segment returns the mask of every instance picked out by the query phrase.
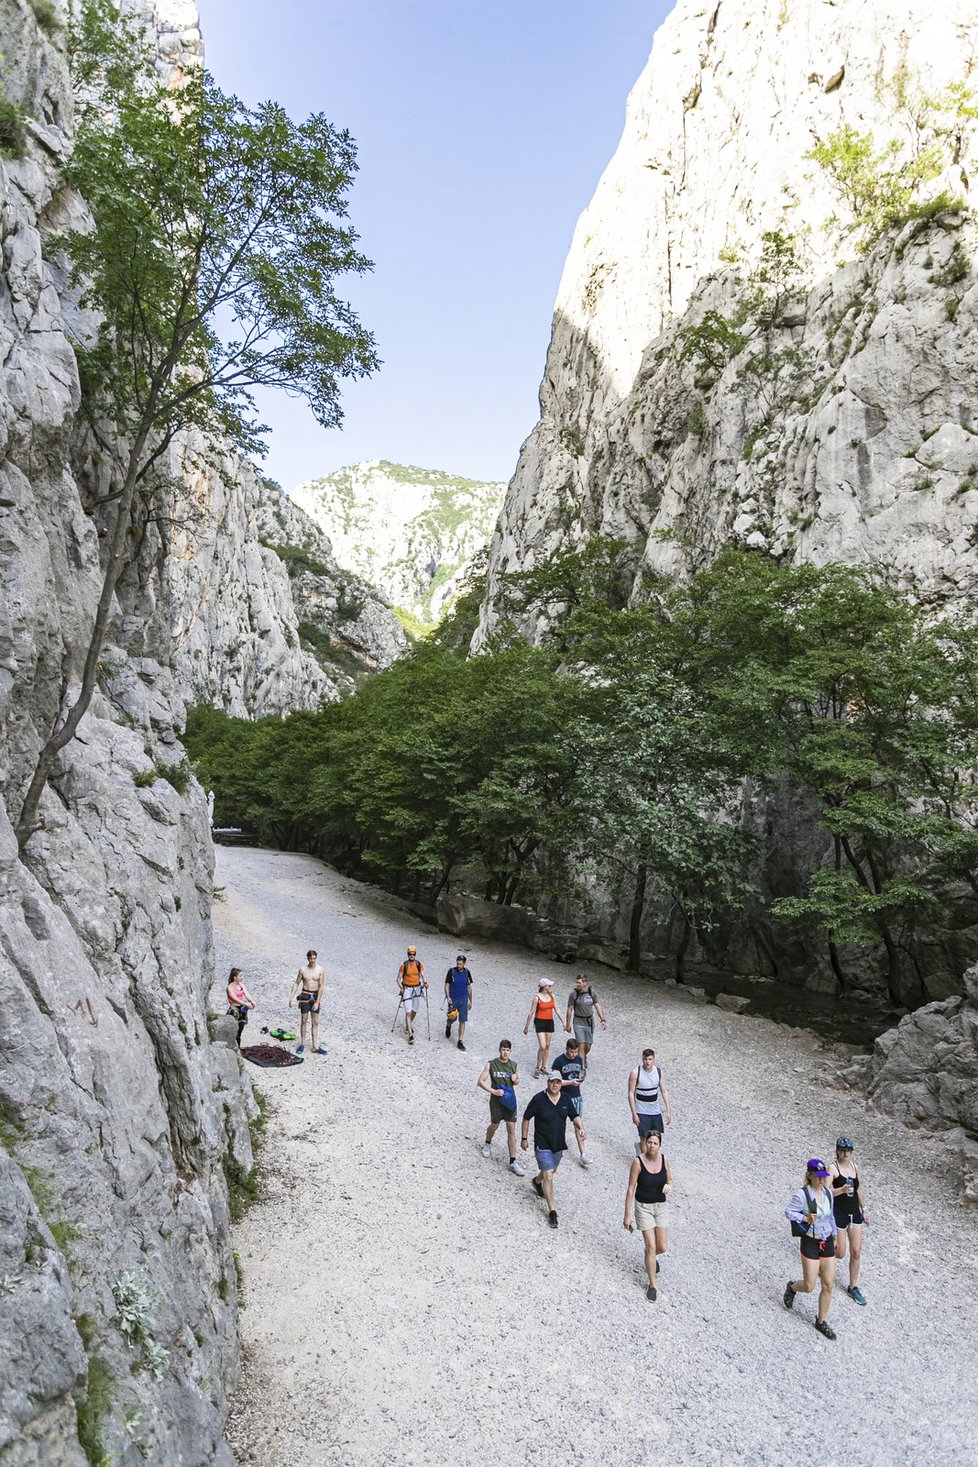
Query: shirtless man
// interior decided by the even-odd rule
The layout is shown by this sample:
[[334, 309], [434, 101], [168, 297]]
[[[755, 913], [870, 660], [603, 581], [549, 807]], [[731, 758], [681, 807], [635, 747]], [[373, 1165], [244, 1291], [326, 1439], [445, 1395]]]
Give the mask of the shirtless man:
[[288, 1005], [290, 1009], [298, 994], [298, 1005], [301, 1015], [300, 1043], [296, 1046], [296, 1053], [302, 1054], [306, 1047], [307, 1024], [311, 1014], [312, 1051], [317, 1054], [327, 1054], [326, 1048], [319, 1045], [318, 1039], [319, 1019], [321, 1004], [325, 994], [325, 972], [318, 963], [316, 950], [310, 950], [306, 956], [306, 964], [298, 970], [290, 995]]

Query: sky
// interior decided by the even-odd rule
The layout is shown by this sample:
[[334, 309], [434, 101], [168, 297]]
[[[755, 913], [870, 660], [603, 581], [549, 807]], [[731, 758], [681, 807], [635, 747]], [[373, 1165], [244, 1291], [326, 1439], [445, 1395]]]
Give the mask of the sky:
[[628, 93], [647, 61], [654, 32], [672, 5], [668, 0], [280, 0], [198, 0], [208, 66], [221, 86], [251, 104], [273, 97], [297, 119], [317, 110], [355, 136], [360, 168], [349, 197], [350, 219], [374, 270], [338, 283], [374, 336], [384, 365], [370, 379], [343, 384], [344, 427], [323, 431], [303, 403], [280, 392], [259, 397], [260, 415], [272, 430], [263, 470], [287, 489], [347, 464], [377, 457], [482, 479], [510, 479], [521, 444], [536, 422], [554, 301], [574, 226], [620, 139]]

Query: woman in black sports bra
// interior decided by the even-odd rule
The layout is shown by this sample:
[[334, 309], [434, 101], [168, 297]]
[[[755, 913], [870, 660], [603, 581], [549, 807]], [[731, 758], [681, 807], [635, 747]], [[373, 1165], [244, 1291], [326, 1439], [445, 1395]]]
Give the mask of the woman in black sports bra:
[[865, 1305], [867, 1300], [858, 1286], [861, 1257], [862, 1229], [868, 1218], [865, 1208], [865, 1193], [859, 1178], [858, 1168], [852, 1159], [853, 1141], [847, 1137], [838, 1137], [836, 1144], [836, 1159], [831, 1168], [831, 1185], [834, 1201], [834, 1214], [838, 1230], [836, 1252], [837, 1259], [845, 1258], [848, 1244], [849, 1258], [849, 1284], [846, 1290], [848, 1296], [857, 1304]]

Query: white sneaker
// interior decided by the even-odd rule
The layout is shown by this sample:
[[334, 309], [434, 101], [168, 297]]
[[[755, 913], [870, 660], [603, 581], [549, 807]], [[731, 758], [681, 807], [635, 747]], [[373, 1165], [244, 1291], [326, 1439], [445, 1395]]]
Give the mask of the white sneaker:
[[484, 1143], [481, 1148], [481, 1153], [485, 1158], [489, 1158], [491, 1155], [491, 1145], [488, 1143]]
[[591, 1164], [592, 1159], [586, 1154], [584, 1154], [579, 1157], [579, 1163], [584, 1169], [588, 1168]]
[[525, 1172], [516, 1158], [509, 1163], [509, 1168], [514, 1175], [521, 1176], [525, 1176]]

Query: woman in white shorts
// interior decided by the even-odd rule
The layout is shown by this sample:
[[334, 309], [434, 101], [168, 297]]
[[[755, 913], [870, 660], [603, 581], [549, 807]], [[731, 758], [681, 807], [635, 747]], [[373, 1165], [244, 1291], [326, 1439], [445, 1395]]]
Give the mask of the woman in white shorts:
[[642, 1139], [642, 1152], [631, 1164], [625, 1203], [624, 1228], [630, 1232], [635, 1231], [632, 1217], [633, 1203], [636, 1223], [643, 1236], [648, 1283], [646, 1298], [654, 1303], [657, 1298], [656, 1276], [659, 1270], [658, 1257], [666, 1252], [668, 1247], [668, 1197], [672, 1189], [672, 1176], [668, 1161], [661, 1151], [661, 1138], [657, 1131], [652, 1131]]

